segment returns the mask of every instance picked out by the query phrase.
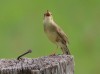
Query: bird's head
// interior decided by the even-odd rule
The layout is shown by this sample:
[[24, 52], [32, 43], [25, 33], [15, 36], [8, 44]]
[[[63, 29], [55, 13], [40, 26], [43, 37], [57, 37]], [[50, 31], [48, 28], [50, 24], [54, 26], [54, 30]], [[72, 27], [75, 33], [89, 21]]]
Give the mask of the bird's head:
[[44, 15], [44, 19], [47, 20], [53, 20], [53, 18], [52, 13], [47, 10], [47, 11]]

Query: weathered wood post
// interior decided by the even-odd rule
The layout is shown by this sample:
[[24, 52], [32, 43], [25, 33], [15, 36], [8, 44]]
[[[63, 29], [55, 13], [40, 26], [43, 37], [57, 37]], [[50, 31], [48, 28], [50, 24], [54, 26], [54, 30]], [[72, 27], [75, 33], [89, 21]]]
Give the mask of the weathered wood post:
[[22, 60], [10, 59], [0, 59], [0, 74], [74, 74], [74, 63], [73, 56], [69, 55], [57, 55], [53, 56], [48, 56], [37, 58], [31, 59], [33, 58], [23, 58]]

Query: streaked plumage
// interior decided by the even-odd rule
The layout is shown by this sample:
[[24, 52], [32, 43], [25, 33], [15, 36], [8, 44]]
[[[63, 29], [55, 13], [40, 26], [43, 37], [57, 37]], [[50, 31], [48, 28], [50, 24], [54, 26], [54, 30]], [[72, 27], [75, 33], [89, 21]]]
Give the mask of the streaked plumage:
[[43, 22], [44, 26], [44, 30], [46, 34], [50, 40], [50, 41], [54, 43], [62, 49], [63, 54], [66, 54], [70, 55], [70, 52], [67, 46], [68, 42], [68, 39], [66, 35], [62, 29], [54, 22], [52, 15], [48, 10], [44, 15], [44, 21]]

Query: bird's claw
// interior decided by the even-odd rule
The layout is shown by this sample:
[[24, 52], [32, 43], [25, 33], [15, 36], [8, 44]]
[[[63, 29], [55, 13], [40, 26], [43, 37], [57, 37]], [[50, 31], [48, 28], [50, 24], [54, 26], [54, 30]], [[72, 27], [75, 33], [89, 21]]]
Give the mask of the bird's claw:
[[54, 53], [52, 54], [48, 55], [50, 56], [55, 56], [57, 54]]

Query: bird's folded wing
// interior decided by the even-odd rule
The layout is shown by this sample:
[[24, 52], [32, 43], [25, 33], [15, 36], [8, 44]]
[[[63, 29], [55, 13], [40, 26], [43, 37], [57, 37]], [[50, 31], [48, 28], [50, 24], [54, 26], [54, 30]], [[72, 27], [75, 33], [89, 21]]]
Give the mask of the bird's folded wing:
[[64, 43], [69, 43], [67, 36], [64, 32], [58, 25], [54, 25], [55, 28], [57, 33]]

